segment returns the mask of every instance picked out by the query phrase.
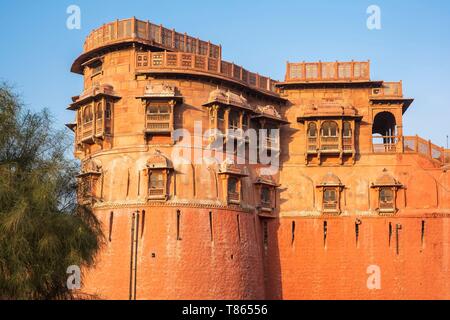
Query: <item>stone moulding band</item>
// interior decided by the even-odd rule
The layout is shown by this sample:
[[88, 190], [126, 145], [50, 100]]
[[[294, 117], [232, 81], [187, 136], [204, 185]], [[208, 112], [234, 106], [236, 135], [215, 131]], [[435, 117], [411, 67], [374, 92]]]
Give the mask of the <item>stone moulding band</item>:
[[116, 202], [105, 202], [97, 203], [92, 207], [95, 209], [119, 208], [140, 207], [176, 207], [208, 209], [216, 209], [238, 211], [246, 213], [251, 213], [255, 212], [256, 208], [249, 206], [227, 205], [216, 202], [200, 201], [182, 201], [171, 200], [167, 201], [152, 201], [150, 202], [142, 201], [122, 202], [124, 201]]

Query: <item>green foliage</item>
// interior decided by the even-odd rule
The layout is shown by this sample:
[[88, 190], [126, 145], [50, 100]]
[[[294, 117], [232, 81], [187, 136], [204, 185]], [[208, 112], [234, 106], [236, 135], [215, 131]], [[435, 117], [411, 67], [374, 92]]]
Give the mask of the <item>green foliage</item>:
[[51, 117], [47, 111], [35, 112], [25, 110], [20, 100], [7, 85], [0, 84], [0, 299], [58, 299], [71, 297], [71, 293], [67, 288], [67, 268], [72, 265], [77, 265], [82, 268], [91, 266], [103, 239], [99, 224], [89, 207], [77, 206], [76, 201], [76, 183], [75, 178], [78, 168], [75, 162], [67, 158], [67, 152], [71, 146], [66, 133], [53, 130]]

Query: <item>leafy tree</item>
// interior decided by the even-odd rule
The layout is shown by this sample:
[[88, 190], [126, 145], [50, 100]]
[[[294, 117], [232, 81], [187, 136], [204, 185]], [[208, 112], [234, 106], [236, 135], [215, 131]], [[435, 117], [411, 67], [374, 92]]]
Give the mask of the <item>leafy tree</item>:
[[74, 160], [69, 160], [67, 154], [71, 145], [67, 136], [63, 131], [55, 131], [52, 126], [52, 119], [47, 110], [35, 112], [26, 109], [18, 96], [6, 84], [0, 84], [0, 299], [62, 299], [72, 297], [72, 293], [67, 287], [67, 268], [73, 264], [82, 268], [92, 266], [97, 252], [103, 241], [100, 225], [89, 207], [76, 205], [76, 182], [75, 177], [78, 171], [78, 167]]

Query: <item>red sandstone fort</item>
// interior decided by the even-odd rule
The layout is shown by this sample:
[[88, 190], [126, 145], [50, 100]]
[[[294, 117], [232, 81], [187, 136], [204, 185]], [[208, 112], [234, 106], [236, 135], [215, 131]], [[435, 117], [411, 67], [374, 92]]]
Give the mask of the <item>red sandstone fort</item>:
[[[75, 156], [83, 162], [79, 177], [79, 202], [91, 205], [102, 224], [106, 240], [94, 268], [85, 271], [82, 292], [103, 299], [450, 299], [450, 164], [450, 152], [419, 136], [403, 136], [403, 117], [414, 101], [402, 95], [402, 82], [388, 82], [370, 79], [370, 62], [339, 62], [287, 63], [285, 81], [279, 82], [223, 60], [220, 46], [135, 18], [105, 24], [87, 37], [82, 54], [73, 62], [72, 71], [84, 76], [84, 90], [69, 107], [76, 115], [76, 122], [67, 125], [75, 132]], [[178, 128], [194, 132], [194, 122], [201, 123], [204, 130], [217, 128], [220, 132], [191, 145], [190, 153], [203, 149], [220, 135], [227, 145], [243, 146], [250, 153], [252, 139], [229, 135], [226, 129], [280, 130], [280, 138], [257, 136], [257, 152], [265, 152], [279, 159], [279, 169], [267, 175], [266, 164], [238, 163], [236, 151], [222, 150], [228, 159], [222, 162], [211, 156], [198, 161], [173, 159], [172, 152], [183, 140], [173, 136]], [[367, 285], [372, 267], [379, 270], [377, 287]]]

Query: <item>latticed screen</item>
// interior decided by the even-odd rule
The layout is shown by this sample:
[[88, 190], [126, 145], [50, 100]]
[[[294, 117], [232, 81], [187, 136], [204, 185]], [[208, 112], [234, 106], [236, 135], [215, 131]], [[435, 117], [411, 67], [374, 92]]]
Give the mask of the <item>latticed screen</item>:
[[218, 46], [214, 45], [211, 44], [210, 47], [210, 57], [218, 59], [219, 58], [219, 54], [220, 50]]
[[173, 66], [173, 67], [177, 66], [178, 56], [178, 54], [174, 53], [167, 53], [166, 58], [167, 58], [166, 65], [169, 66]]
[[181, 57], [181, 66], [184, 67], [192, 67], [192, 55], [188, 54], [182, 54]]
[[232, 65], [230, 63], [223, 61], [221, 63], [221, 73], [226, 75], [231, 76], [231, 67]]
[[170, 123], [171, 117], [170, 115], [171, 111], [170, 107], [166, 104], [150, 104], [147, 108], [146, 125], [147, 131], [164, 131], [169, 130], [171, 126]]
[[160, 171], [152, 171], [150, 175], [149, 184], [149, 196], [159, 196], [164, 194], [164, 184], [165, 186], [164, 180], [164, 176], [162, 172]]
[[239, 79], [240, 79], [241, 67], [234, 65], [233, 66], [233, 74], [234, 78]]
[[150, 40], [154, 40], [156, 42], [161, 42], [160, 35], [160, 27], [156, 25], [152, 24], [150, 24]]
[[340, 63], [338, 66], [338, 74], [339, 78], [351, 78], [351, 64], [349, 63]]
[[208, 70], [211, 71], [218, 71], [218, 61], [216, 59], [212, 58], [208, 58]]
[[197, 40], [194, 38], [188, 36], [186, 39], [186, 52], [195, 53], [196, 53]]
[[161, 66], [163, 61], [163, 53], [156, 53], [152, 54], [152, 66]]
[[111, 23], [111, 24], [106, 25], [104, 30], [104, 37], [105, 41], [114, 40], [115, 38], [115, 25]]
[[290, 79], [299, 79], [303, 78], [303, 66], [299, 64], [291, 64], [290, 67], [290, 76], [289, 74]]
[[322, 78], [325, 79], [334, 79], [336, 78], [336, 74], [335, 63], [322, 63]]
[[399, 84], [397, 83], [385, 83], [384, 86], [384, 94], [388, 96], [398, 96], [399, 94]]
[[183, 34], [175, 33], [175, 48], [179, 50], [183, 50], [185, 49], [184, 36]]
[[146, 38], [147, 36], [147, 31], [146, 33], [147, 26], [146, 28], [147, 24], [145, 22], [137, 20], [136, 22], [137, 28], [137, 36], [140, 38]]
[[163, 28], [162, 31], [162, 44], [169, 47], [172, 47], [172, 31], [165, 28]]
[[150, 180], [152, 189], [160, 189], [164, 187], [164, 181], [163, 174], [159, 172], [152, 172]]
[[381, 188], [379, 192], [380, 202], [380, 209], [385, 210], [390, 210], [394, 209], [394, 192], [391, 188], [385, 187], [383, 188]]
[[259, 87], [263, 89], [267, 89], [268, 85], [268, 79], [269, 78], [265, 77], [260, 76], [259, 79]]
[[240, 200], [239, 191], [239, 182], [237, 178], [229, 178], [228, 180], [228, 184], [227, 188], [228, 192], [228, 199], [232, 201], [238, 201]]
[[121, 38], [127, 37], [131, 37], [131, 34], [132, 24], [131, 20], [128, 20], [124, 21], [120, 21], [118, 27], [118, 37]]
[[323, 206], [325, 210], [337, 210], [337, 193], [336, 188], [326, 188], [324, 189], [323, 202]]
[[148, 67], [148, 56], [145, 52], [144, 54], [138, 54], [137, 57], [137, 67]]
[[270, 192], [271, 194], [269, 187], [265, 186], [263, 186], [261, 190], [261, 202], [264, 204], [270, 204], [271, 202]]
[[202, 56], [195, 56], [195, 68], [200, 69], [205, 69], [206, 67], [206, 58]]
[[254, 73], [249, 73], [249, 78], [248, 83], [251, 85], [255, 86], [256, 84], [256, 74]]
[[318, 78], [318, 66], [315, 64], [306, 64], [306, 78], [309, 79], [314, 79]]
[[200, 40], [199, 43], [199, 54], [202, 55], [207, 55], [208, 51], [208, 43], [204, 41]]

